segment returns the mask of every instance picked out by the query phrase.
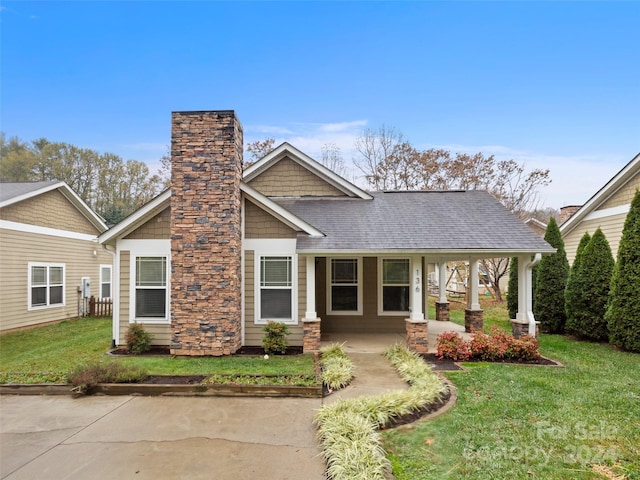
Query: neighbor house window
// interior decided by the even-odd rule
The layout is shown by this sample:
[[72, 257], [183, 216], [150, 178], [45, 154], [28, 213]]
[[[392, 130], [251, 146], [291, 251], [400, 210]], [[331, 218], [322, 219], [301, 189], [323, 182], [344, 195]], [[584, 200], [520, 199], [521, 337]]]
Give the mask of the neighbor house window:
[[409, 259], [382, 259], [381, 268], [381, 304], [383, 313], [405, 313], [409, 311], [410, 270], [410, 263]]
[[112, 284], [112, 269], [111, 265], [100, 265], [100, 298], [111, 298]]
[[293, 279], [292, 256], [264, 256], [260, 258], [260, 290], [259, 294], [260, 300], [260, 319], [263, 324], [270, 320], [284, 322], [293, 322]]
[[361, 303], [360, 287], [361, 271], [359, 259], [345, 258], [330, 258], [329, 290], [328, 309], [330, 314], [359, 314], [361, 311], [360, 307]]
[[29, 287], [29, 309], [62, 306], [65, 304], [64, 298], [65, 288], [65, 264], [53, 264], [29, 263], [28, 281]]
[[135, 318], [146, 318], [165, 319], [167, 308], [167, 257], [162, 256], [156, 257], [148, 257], [140, 256], [136, 258], [135, 266], [136, 270], [135, 275]]

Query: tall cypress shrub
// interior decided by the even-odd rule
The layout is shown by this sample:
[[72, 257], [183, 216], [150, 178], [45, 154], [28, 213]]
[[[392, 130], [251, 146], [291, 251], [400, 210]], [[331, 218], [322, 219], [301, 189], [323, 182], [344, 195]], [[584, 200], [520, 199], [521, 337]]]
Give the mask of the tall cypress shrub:
[[583, 282], [584, 276], [581, 268], [585, 249], [591, 239], [591, 235], [586, 231], [581, 239], [577, 248], [573, 264], [570, 268], [565, 294], [566, 327], [566, 331], [571, 334], [578, 335], [578, 326], [583, 315], [583, 311], [584, 295], [582, 295], [584, 288]]
[[[573, 323], [573, 334], [595, 341], [607, 340], [609, 336], [607, 322], [605, 318], [613, 270], [615, 262], [608, 242], [602, 230], [598, 228], [584, 250], [579, 270], [581, 289], [576, 292], [577, 308], [579, 314], [575, 316], [575, 323]], [[569, 312], [567, 318], [567, 326], [569, 329]]]
[[535, 293], [534, 313], [536, 320], [540, 322], [541, 331], [548, 333], [563, 333], [566, 321], [565, 306], [565, 290], [569, 271], [569, 267], [563, 242], [559, 228], [555, 219], [551, 218], [547, 227], [544, 239], [557, 250], [554, 254], [542, 257], [537, 273]]
[[636, 191], [626, 218], [620, 243], [612, 280], [608, 307], [606, 315], [610, 334], [609, 338], [611, 343], [623, 349], [640, 353], [640, 191]]
[[515, 319], [518, 311], [518, 257], [512, 257], [510, 261], [509, 268], [509, 275], [507, 297], [507, 306], [510, 317], [510, 319]]

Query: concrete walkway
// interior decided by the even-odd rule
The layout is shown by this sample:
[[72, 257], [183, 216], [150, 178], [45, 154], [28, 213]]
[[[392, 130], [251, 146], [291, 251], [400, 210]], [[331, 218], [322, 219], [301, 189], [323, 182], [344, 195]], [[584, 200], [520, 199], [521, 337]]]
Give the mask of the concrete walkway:
[[0, 401], [0, 478], [11, 480], [28, 479], [90, 479], [94, 480], [133, 479], [217, 479], [221, 480], [288, 479], [304, 479], [319, 480], [325, 478], [325, 465], [315, 438], [316, 432], [312, 422], [315, 411], [321, 406], [321, 399], [303, 399], [204, 397], [111, 397], [97, 396], [74, 399], [66, 396], [1, 396]]

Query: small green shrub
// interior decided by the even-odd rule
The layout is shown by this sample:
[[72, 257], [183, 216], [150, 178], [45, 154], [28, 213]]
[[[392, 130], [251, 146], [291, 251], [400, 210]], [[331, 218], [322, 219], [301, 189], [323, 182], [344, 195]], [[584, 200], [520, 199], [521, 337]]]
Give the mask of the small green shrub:
[[142, 324], [134, 323], [129, 326], [129, 327], [125, 335], [125, 342], [129, 352], [136, 355], [148, 352], [151, 348], [151, 342], [153, 338], [153, 335], [146, 331]]
[[269, 321], [267, 325], [262, 329], [265, 334], [262, 341], [263, 348], [267, 354], [285, 354], [288, 346], [287, 336], [289, 333], [288, 327], [286, 324], [279, 322]]
[[99, 363], [80, 366], [69, 373], [67, 379], [74, 387], [73, 392], [79, 394], [86, 394], [95, 385], [101, 383], [130, 383], [144, 380], [149, 376], [147, 371], [141, 367], [113, 362], [107, 363]]

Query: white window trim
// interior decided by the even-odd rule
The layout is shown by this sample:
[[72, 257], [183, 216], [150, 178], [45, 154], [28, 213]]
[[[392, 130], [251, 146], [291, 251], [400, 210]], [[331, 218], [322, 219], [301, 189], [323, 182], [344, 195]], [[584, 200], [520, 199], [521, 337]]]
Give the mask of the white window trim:
[[[326, 262], [326, 306], [326, 315], [334, 315], [349, 316], [347, 315], [359, 316], [363, 316], [363, 262], [362, 257], [327, 257]], [[332, 308], [332, 259], [355, 259], [357, 262], [357, 310], [353, 311], [349, 311], [333, 310]]]
[[[411, 275], [412, 261], [410, 257], [378, 257], [377, 279], [378, 293], [378, 316], [406, 316], [410, 313], [411, 307]], [[410, 273], [407, 285], [409, 288], [409, 307], [407, 311], [383, 311], [383, 261], [388, 259], [397, 260], [407, 260], [409, 263], [409, 271]]]
[[[171, 264], [170, 241], [166, 240], [133, 240], [129, 239], [118, 242], [118, 251], [130, 251], [129, 266], [129, 323], [160, 324], [170, 324], [171, 315], [170, 310], [171, 284]], [[135, 313], [135, 297], [136, 259], [139, 257], [166, 257], [167, 261], [167, 281], [166, 288], [167, 292], [166, 299], [165, 318], [157, 317], [146, 317], [136, 318]]]
[[[62, 263], [32, 262], [28, 262], [28, 283], [27, 287], [28, 289], [27, 302], [28, 311], [33, 311], [54, 308], [64, 307], [66, 304], [66, 264]], [[32, 306], [32, 267], [47, 267], [47, 279], [46, 292], [47, 304], [45, 305]], [[50, 285], [49, 284], [49, 267], [62, 267], [62, 303], [49, 304]]]
[[[101, 264], [99, 267], [99, 277], [98, 275], [99, 281], [99, 298], [103, 298], [110, 299], [113, 297], [113, 270], [112, 265], [106, 264]], [[109, 269], [110, 273], [110, 283], [109, 281], [110, 287], [111, 297], [102, 297], [102, 287], [106, 282], [102, 281], [102, 269]]]
[[298, 303], [297, 299], [298, 295], [298, 265], [297, 254], [285, 251], [273, 251], [269, 249], [268, 251], [256, 251], [254, 255], [254, 310], [255, 314], [254, 323], [257, 325], [266, 325], [269, 320], [261, 318], [261, 291], [263, 287], [261, 285], [261, 259], [265, 257], [287, 257], [291, 258], [291, 267], [292, 271], [291, 286], [291, 308], [292, 318], [288, 319], [273, 319], [275, 321], [289, 325], [298, 325], [298, 316], [297, 312]]

